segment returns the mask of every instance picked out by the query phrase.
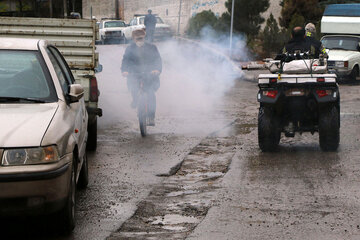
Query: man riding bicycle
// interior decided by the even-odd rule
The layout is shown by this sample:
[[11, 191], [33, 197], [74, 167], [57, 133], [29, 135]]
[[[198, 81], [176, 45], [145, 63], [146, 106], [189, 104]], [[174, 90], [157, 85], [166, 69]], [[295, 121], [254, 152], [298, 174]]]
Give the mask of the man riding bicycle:
[[148, 79], [142, 88], [148, 93], [148, 99], [149, 125], [154, 127], [155, 123], [156, 101], [155, 92], [160, 88], [160, 81], [159, 76], [162, 70], [162, 59], [156, 46], [145, 41], [146, 30], [140, 29], [132, 32], [133, 43], [128, 46], [123, 57], [121, 69], [123, 77], [127, 77], [127, 85], [133, 99], [131, 105], [132, 108], [136, 108], [138, 104], [138, 98], [140, 87], [140, 76]]

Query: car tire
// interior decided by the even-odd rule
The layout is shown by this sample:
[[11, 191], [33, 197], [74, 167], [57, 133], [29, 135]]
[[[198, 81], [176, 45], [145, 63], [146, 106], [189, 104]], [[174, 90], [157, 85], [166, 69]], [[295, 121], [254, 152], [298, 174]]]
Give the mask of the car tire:
[[281, 136], [281, 132], [279, 128], [279, 121], [278, 119], [272, 110], [264, 107], [260, 107], [258, 117], [258, 142], [260, 149], [264, 152], [271, 152], [276, 151], [277, 148], [280, 141]]
[[357, 79], [358, 76], [359, 78], [359, 68], [356, 64], [352, 70], [351, 75], [350, 73], [350, 78], [352, 81], [356, 81]]
[[88, 185], [89, 180], [88, 173], [88, 160], [86, 151], [85, 150], [84, 157], [84, 158], [80, 173], [78, 181], [78, 185], [77, 185], [79, 189], [85, 189]]
[[[75, 227], [75, 217], [76, 195], [76, 175], [75, 177], [76, 171], [75, 165], [74, 163], [72, 166], [70, 183], [68, 195], [66, 201], [66, 203], [62, 210], [60, 210], [58, 219], [61, 225], [61, 230], [64, 235], [69, 235]], [[76, 159], [72, 161], [75, 163]]]
[[327, 108], [322, 110], [319, 117], [319, 140], [320, 148], [324, 151], [336, 151], [338, 148], [340, 140], [340, 124], [339, 111], [337, 107], [335, 106], [331, 106], [333, 107]]
[[92, 151], [96, 151], [97, 147], [97, 117], [94, 122], [88, 125], [88, 137], [87, 146], [87, 150]]

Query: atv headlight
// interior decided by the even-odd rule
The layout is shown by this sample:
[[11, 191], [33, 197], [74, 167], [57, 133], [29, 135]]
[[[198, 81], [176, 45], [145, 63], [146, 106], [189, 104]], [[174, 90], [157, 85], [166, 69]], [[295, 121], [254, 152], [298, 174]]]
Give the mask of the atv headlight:
[[55, 162], [59, 160], [59, 157], [57, 149], [55, 146], [50, 146], [46, 147], [31, 148], [17, 149], [9, 149], [4, 151], [2, 159], [2, 165], [6, 166], [15, 165], [22, 165], [39, 164]]

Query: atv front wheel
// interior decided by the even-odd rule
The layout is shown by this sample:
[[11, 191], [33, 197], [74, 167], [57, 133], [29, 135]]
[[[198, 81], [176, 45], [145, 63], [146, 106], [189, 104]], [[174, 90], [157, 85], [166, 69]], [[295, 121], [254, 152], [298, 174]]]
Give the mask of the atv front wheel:
[[281, 134], [281, 132], [279, 128], [279, 120], [271, 109], [268, 109], [264, 107], [260, 107], [258, 117], [258, 141], [260, 149], [264, 152], [271, 152], [276, 150], [278, 146], [280, 140]]

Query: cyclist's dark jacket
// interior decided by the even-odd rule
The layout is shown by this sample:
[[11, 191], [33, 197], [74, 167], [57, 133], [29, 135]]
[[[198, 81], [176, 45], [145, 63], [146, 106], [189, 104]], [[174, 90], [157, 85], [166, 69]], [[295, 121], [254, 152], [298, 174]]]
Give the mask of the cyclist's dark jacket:
[[130, 76], [135, 73], [136, 74], [146, 73], [147, 74], [151, 73], [151, 71], [155, 70], [162, 71], [162, 60], [158, 50], [156, 46], [152, 44], [145, 42], [144, 46], [140, 48], [134, 43], [127, 47], [125, 53], [123, 57], [121, 69], [122, 72], [129, 72]]

